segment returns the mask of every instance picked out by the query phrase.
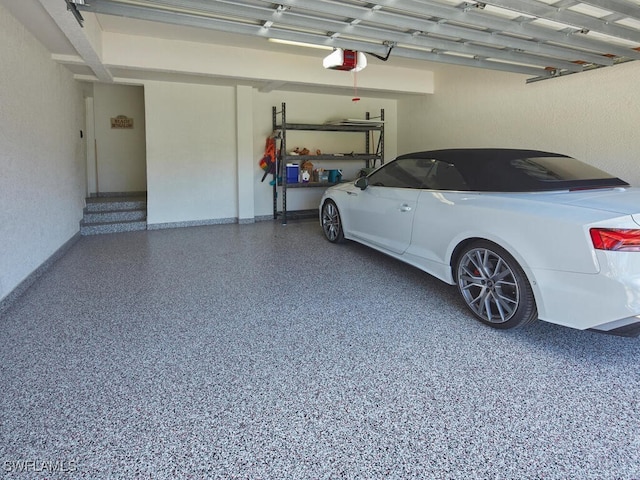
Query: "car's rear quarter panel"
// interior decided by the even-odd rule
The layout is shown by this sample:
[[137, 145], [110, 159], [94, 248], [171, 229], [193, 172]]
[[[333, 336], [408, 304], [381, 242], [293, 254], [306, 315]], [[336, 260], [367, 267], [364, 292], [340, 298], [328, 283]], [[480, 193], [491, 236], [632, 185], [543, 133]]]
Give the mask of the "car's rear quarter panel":
[[448, 265], [457, 245], [469, 238], [480, 238], [492, 241], [509, 251], [524, 267], [590, 273], [597, 273], [598, 267], [585, 225], [610, 218], [612, 214], [538, 200], [535, 194], [500, 194], [452, 193], [424, 191], [418, 200], [411, 243], [408, 253]]

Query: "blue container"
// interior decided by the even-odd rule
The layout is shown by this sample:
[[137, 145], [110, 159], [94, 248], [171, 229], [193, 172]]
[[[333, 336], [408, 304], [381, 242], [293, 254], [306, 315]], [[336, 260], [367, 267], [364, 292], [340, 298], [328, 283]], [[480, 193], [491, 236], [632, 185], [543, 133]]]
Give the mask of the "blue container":
[[329, 172], [328, 177], [328, 181], [331, 183], [339, 183], [341, 180], [342, 174], [341, 170], [333, 169], [328, 171]]
[[299, 181], [299, 165], [297, 164], [287, 164], [286, 167], [286, 173], [287, 183], [291, 184], [292, 183], [298, 183]]

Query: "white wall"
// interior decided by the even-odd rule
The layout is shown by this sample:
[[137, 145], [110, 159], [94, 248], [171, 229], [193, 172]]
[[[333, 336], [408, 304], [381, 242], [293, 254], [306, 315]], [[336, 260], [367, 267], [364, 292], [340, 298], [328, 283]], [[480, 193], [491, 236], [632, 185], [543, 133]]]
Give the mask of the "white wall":
[[[270, 177], [260, 183], [263, 173], [258, 163], [263, 154], [266, 139], [272, 132], [272, 105], [281, 108], [282, 102], [287, 102], [287, 120], [302, 123], [322, 123], [328, 120], [346, 118], [364, 118], [367, 110], [374, 116], [385, 108], [385, 158], [395, 158], [397, 147], [396, 136], [397, 106], [394, 100], [364, 98], [359, 102], [352, 102], [351, 97], [290, 92], [261, 93], [248, 87], [229, 87], [163, 82], [145, 82], [147, 157], [148, 205], [148, 223], [150, 228], [235, 221], [249, 221], [272, 214], [272, 189], [269, 185]], [[330, 152], [364, 151], [364, 134], [306, 133], [296, 132], [288, 136], [290, 149], [298, 146]], [[322, 188], [290, 191], [288, 209], [305, 209], [317, 207]], [[363, 162], [326, 162], [315, 162], [325, 168], [343, 168], [347, 176], [353, 176], [358, 169], [364, 166]]]
[[[146, 191], [146, 156], [144, 95], [143, 88], [138, 86], [98, 84], [94, 85], [93, 90], [94, 100], [93, 104], [95, 136], [96, 140], [97, 175], [94, 182], [89, 182], [90, 186], [96, 185], [97, 189], [91, 189], [90, 193], [127, 192], [139, 192]], [[110, 119], [119, 115], [124, 115], [134, 120], [134, 127], [130, 129], [112, 129]], [[89, 147], [93, 147], [93, 142], [90, 138]]]
[[22, 281], [78, 232], [86, 190], [85, 179], [84, 141], [80, 137], [80, 130], [84, 128], [84, 105], [79, 84], [73, 80], [71, 73], [51, 60], [49, 52], [0, 4], [0, 56], [2, 63], [0, 70], [0, 189], [0, 299], [4, 298]]
[[235, 91], [234, 87], [224, 87], [176, 83], [146, 82], [145, 88], [147, 156], [148, 212], [147, 220], [149, 225], [208, 221], [212, 219], [234, 219], [237, 215], [237, 192]]
[[440, 148], [463, 147], [498, 147], [531, 148], [558, 152], [574, 156], [613, 173], [635, 185], [640, 185], [640, 170], [638, 164], [640, 153], [640, 136], [637, 129], [640, 124], [640, 62], [631, 62], [613, 67], [527, 84], [523, 76], [462, 67], [440, 66], [435, 68], [435, 94], [427, 96], [409, 96], [399, 101], [399, 153]]

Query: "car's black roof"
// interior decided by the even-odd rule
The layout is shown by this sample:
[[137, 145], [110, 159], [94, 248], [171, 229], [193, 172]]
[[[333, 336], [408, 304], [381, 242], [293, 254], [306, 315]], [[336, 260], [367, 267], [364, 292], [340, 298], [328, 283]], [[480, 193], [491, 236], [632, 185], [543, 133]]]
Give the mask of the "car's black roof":
[[513, 192], [548, 191], [552, 190], [628, 186], [626, 182], [592, 166], [568, 156], [561, 154], [536, 150], [497, 148], [461, 148], [457, 149], [446, 149], [417, 152], [398, 156], [397, 161], [405, 158], [437, 160], [455, 168], [464, 181], [464, 189], [476, 191]]
[[435, 159], [456, 165], [461, 162], [478, 161], [507, 161], [516, 159], [536, 157], [566, 157], [566, 155], [536, 150], [520, 149], [494, 148], [459, 148], [457, 149], [445, 149], [417, 152], [399, 156], [398, 159], [405, 158], [420, 158]]

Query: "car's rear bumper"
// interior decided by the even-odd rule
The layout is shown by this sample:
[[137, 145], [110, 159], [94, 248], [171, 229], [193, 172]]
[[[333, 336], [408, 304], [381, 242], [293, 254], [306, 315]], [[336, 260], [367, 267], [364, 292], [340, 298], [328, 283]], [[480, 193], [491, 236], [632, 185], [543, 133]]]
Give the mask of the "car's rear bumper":
[[566, 272], [544, 269], [533, 270], [533, 286], [538, 306], [539, 319], [577, 329], [591, 329], [613, 334], [637, 335], [640, 331], [640, 252], [615, 252], [595, 251], [600, 270], [597, 274]]
[[636, 337], [640, 336], [640, 316], [637, 316], [612, 322], [608, 324], [601, 325], [596, 328], [591, 328], [588, 330], [595, 332], [627, 337]]

